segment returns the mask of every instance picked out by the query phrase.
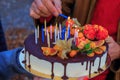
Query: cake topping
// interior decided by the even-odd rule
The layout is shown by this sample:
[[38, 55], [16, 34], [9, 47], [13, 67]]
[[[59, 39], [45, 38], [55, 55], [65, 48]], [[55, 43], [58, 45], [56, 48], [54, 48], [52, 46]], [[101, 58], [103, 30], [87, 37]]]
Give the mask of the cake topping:
[[[61, 58], [62, 59], [68, 59], [70, 57], [74, 58], [74, 56], [84, 53], [82, 54], [86, 54], [89, 57], [94, 57], [92, 56], [101, 54], [106, 51], [106, 46], [104, 46], [105, 40], [108, 36], [108, 31], [103, 27], [99, 25], [86, 24], [85, 26], [80, 26], [80, 25], [77, 20], [73, 18], [74, 19], [70, 19], [70, 18], [64, 22], [62, 27], [61, 24], [59, 27], [55, 26], [51, 26], [47, 28], [47, 36], [49, 36], [49, 32], [51, 36], [52, 35], [55, 35], [53, 36], [55, 40], [54, 40], [55, 42], [50, 42], [52, 44], [54, 43], [54, 46], [53, 47], [47, 46], [49, 47], [44, 46], [40, 48], [42, 49], [44, 55], [49, 56], [57, 56]], [[50, 40], [49, 38], [48, 40], [49, 37], [46, 38], [48, 39], [47, 42], [48, 44]], [[52, 37], [51, 39], [53, 39]], [[52, 30], [51, 29], [52, 27]], [[52, 34], [51, 33], [52, 31]]]

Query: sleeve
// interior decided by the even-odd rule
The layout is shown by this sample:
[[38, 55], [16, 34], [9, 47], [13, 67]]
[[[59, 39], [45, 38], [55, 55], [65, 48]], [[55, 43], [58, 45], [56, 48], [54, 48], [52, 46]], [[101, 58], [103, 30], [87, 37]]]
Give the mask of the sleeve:
[[23, 49], [21, 48], [17, 48], [12, 50], [1, 52], [0, 53], [0, 78], [4, 79], [4, 80], [8, 79], [17, 74], [25, 74], [29, 76], [33, 76], [25, 70], [24, 69], [20, 64], [19, 61], [19, 55], [20, 53], [19, 52]]
[[70, 13], [73, 13], [73, 11], [75, 0], [62, 0], [62, 8], [63, 14], [67, 15], [68, 16], [73, 15]]
[[120, 58], [118, 59], [117, 59], [112, 62], [110, 67], [111, 71], [115, 73], [115, 80], [120, 80]]

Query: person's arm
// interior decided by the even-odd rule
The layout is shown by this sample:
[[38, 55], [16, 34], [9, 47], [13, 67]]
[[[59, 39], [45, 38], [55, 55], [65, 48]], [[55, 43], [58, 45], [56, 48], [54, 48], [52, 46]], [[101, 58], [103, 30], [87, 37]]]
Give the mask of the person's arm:
[[115, 80], [120, 80], [120, 45], [116, 42], [114, 41], [112, 37], [110, 37], [105, 41], [107, 42], [109, 46], [109, 50], [108, 51], [112, 61], [110, 66], [110, 70], [115, 73], [115, 78], [114, 76]]
[[27, 71], [23, 69], [23, 66], [22, 68], [19, 62], [19, 57], [20, 51], [23, 49], [21, 48], [17, 48], [12, 50], [0, 52], [0, 80], [2, 78], [4, 80], [8, 79], [17, 74], [25, 74], [30, 75]]
[[107, 44], [108, 42], [109, 48], [108, 52], [110, 56], [112, 61], [114, 61], [116, 59], [120, 59], [120, 45], [116, 42], [114, 41], [112, 37], [110, 37], [106, 39]]

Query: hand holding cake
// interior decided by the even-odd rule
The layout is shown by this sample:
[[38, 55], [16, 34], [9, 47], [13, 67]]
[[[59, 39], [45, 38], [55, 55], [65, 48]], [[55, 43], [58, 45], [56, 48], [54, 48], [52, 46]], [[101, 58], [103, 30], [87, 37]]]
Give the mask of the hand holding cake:
[[114, 41], [112, 37], [108, 37], [106, 40], [107, 44], [108, 42], [109, 48], [108, 52], [111, 57], [112, 61], [116, 59], [120, 58], [120, 45], [119, 45]]

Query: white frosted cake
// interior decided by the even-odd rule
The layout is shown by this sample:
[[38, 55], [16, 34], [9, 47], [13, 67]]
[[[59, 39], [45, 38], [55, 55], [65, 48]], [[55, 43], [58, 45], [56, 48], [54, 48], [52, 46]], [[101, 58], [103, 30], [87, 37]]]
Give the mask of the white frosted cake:
[[[30, 72], [38, 76], [51, 79], [58, 80], [74, 80], [78, 78], [78, 77], [87, 76], [90, 78], [92, 78], [97, 75], [104, 71], [106, 69], [108, 58], [109, 60], [107, 52], [108, 48], [107, 44], [105, 42], [105, 38], [109, 37], [108, 36], [108, 33], [106, 29], [105, 30], [102, 26], [96, 25], [89, 25], [91, 24], [86, 25], [83, 27], [77, 27], [80, 25], [76, 25], [74, 21], [74, 24], [70, 24], [69, 26], [65, 28], [67, 30], [64, 30], [59, 27], [59, 29], [55, 27], [52, 27], [53, 30], [51, 30], [51, 27], [48, 27], [46, 31], [45, 29], [44, 32], [47, 31], [46, 37], [45, 34], [43, 36], [43, 31], [39, 31], [39, 36], [37, 44], [35, 43], [36, 37], [34, 34], [30, 35], [25, 41], [25, 50], [21, 54], [25, 56], [23, 61], [25, 69], [26, 69]], [[70, 19], [65, 22], [67, 23], [71, 22], [72, 19]], [[53, 33], [57, 30], [57, 35], [56, 37], [56, 33]], [[61, 31], [66, 31], [65, 33]], [[50, 38], [48, 37], [53, 36]], [[67, 39], [66, 37], [67, 34]]]

